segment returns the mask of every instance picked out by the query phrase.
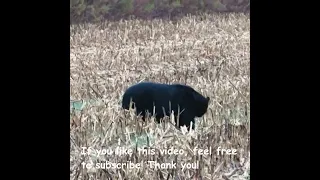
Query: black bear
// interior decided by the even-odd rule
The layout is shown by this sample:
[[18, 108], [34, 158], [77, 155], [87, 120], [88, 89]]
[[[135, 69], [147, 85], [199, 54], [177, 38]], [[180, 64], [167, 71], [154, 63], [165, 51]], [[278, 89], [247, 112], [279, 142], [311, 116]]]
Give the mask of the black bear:
[[[177, 118], [178, 110], [180, 110], [179, 119], [179, 126], [186, 125], [189, 129], [191, 121], [194, 125], [194, 118], [203, 116], [207, 110], [210, 98], [208, 97], [204, 97], [189, 86], [185, 85], [177, 84], [171, 84], [173, 85], [148, 82], [143, 82], [132, 86], [128, 88], [125, 92], [123, 96], [122, 103], [122, 108], [129, 109], [131, 99], [136, 110], [137, 115], [142, 115], [143, 121], [146, 115], [146, 112], [153, 114], [153, 109], [155, 105], [155, 116], [158, 123], [160, 122], [160, 118], [162, 118], [166, 115], [169, 116], [172, 110], [174, 111], [175, 119], [177, 126]], [[194, 129], [194, 126], [191, 128]]]

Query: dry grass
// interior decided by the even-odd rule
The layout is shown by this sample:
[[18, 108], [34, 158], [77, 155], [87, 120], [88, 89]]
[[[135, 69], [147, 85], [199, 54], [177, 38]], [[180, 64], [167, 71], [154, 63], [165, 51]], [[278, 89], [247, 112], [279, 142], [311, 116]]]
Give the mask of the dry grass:
[[[230, 14], [226, 15], [213, 15], [193, 16], [186, 17], [176, 22], [171, 22], [158, 20], [148, 21], [136, 20], [117, 22], [105, 22], [104, 24], [71, 26], [71, 73], [70, 77], [71, 85], [71, 99], [100, 99], [103, 103], [88, 106], [80, 112], [72, 112], [70, 119], [70, 139], [71, 143], [70, 172], [70, 179], [217, 179], [249, 179], [250, 153], [250, 131], [249, 127], [250, 111], [250, 67], [249, 50], [250, 28], [249, 17], [241, 14]], [[144, 80], [168, 83], [186, 83], [212, 99], [208, 111], [203, 118], [198, 118], [195, 131], [177, 131], [169, 122], [158, 125], [150, 121], [143, 123], [130, 113], [121, 111], [120, 102], [124, 90], [131, 85]], [[134, 150], [132, 155], [107, 155], [103, 156], [87, 155], [80, 155], [81, 147], [90, 147], [97, 149], [110, 149], [115, 150], [116, 146]], [[129, 162], [144, 164], [142, 168], [132, 168], [88, 169], [82, 167], [81, 162], [91, 163], [104, 162], [123, 163]], [[136, 137], [128, 132], [135, 132], [139, 135], [150, 137], [144, 142], [157, 152], [153, 155], [139, 155], [132, 139]], [[152, 160], [165, 163], [173, 161], [177, 163], [177, 169], [156, 169], [149, 166], [147, 162]], [[218, 146], [237, 149], [237, 155], [217, 155], [216, 150]], [[184, 150], [184, 155], [169, 155], [159, 154], [160, 150], [171, 147]], [[192, 155], [195, 147], [202, 149], [212, 148], [212, 155]], [[180, 162], [199, 162], [197, 169], [181, 169]]]

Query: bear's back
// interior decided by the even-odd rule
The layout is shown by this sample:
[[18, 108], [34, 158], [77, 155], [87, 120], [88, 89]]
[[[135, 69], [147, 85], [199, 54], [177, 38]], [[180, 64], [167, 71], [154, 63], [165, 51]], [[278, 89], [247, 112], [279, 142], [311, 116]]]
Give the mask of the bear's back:
[[127, 109], [129, 105], [128, 105], [130, 102], [130, 98], [141, 106], [141, 108], [147, 108], [149, 109], [152, 104], [156, 103], [156, 106], [162, 106], [165, 101], [169, 101], [171, 99], [172, 93], [173, 92], [170, 88], [170, 85], [157, 83], [149, 82], [143, 82], [133, 85], [126, 90], [124, 95], [123, 98], [122, 106]]

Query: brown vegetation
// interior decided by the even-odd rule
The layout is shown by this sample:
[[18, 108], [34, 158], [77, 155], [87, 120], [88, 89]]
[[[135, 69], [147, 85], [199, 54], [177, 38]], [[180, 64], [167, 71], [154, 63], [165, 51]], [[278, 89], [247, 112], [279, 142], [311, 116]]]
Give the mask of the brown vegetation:
[[122, 18], [128, 18], [132, 17], [146, 19], [160, 18], [171, 19], [178, 19], [182, 17], [187, 14], [192, 14], [194, 15], [203, 12], [209, 13], [210, 12], [250, 12], [250, 0], [70, 0], [70, 20], [72, 24], [76, 23], [91, 22], [97, 22], [102, 21], [106, 19], [111, 20], [118, 20]]
[[[246, 14], [232, 14], [216, 15], [188, 16], [175, 22], [160, 20], [134, 20], [93, 24], [71, 25], [70, 47], [71, 51], [70, 99], [82, 99], [86, 100], [93, 99], [102, 103], [90, 104], [80, 112], [72, 111], [70, 118], [70, 139], [71, 143], [70, 172], [70, 179], [203, 179], [249, 179], [250, 153], [250, 69], [249, 65], [250, 29], [249, 18]], [[121, 97], [126, 87], [141, 81], [153, 81], [165, 83], [186, 83], [211, 99], [208, 112], [201, 118], [197, 118], [195, 131], [177, 130], [170, 123], [156, 124], [150, 120], [145, 123], [138, 120], [132, 113], [124, 112], [120, 106]], [[81, 162], [91, 163], [104, 162], [106, 161], [125, 163], [129, 161], [144, 164], [143, 168], [97, 169], [82, 168]], [[90, 147], [97, 149], [115, 149], [121, 147], [133, 150], [133, 154], [118, 156], [114, 154], [110, 156], [81, 155], [81, 147]], [[199, 167], [195, 169], [186, 169], [182, 170], [180, 166], [174, 169], [154, 169], [146, 164], [151, 160], [156, 160], [164, 163], [173, 161], [179, 165], [182, 162], [199, 162]], [[156, 155], [138, 155], [137, 146], [141, 148], [144, 144], [156, 150]], [[237, 155], [217, 155], [215, 150], [219, 147], [224, 148], [232, 148], [237, 150]], [[165, 148], [183, 149], [183, 155], [165, 155], [158, 153]], [[195, 147], [202, 149], [212, 149], [213, 155], [193, 155]], [[135, 143], [133, 138], [146, 138]]]

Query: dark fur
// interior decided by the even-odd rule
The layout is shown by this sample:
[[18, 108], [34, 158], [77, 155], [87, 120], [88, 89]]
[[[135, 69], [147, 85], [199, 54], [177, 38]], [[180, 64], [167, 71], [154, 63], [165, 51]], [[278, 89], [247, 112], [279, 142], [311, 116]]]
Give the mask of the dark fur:
[[[208, 105], [210, 98], [208, 97], [206, 98], [197, 92], [192, 88], [188, 86], [179, 84], [174, 84], [172, 85], [156, 83], [148, 82], [143, 82], [132, 86], [127, 89], [123, 96], [122, 103], [122, 107], [125, 109], [129, 109], [130, 101], [131, 97], [137, 111], [136, 113], [142, 115], [143, 119], [145, 118], [145, 112], [147, 111], [152, 114], [153, 112], [153, 107], [155, 104], [155, 110], [157, 122], [160, 122], [160, 118], [164, 118], [163, 107], [165, 108], [165, 115], [170, 116], [169, 101], [171, 102], [171, 108], [174, 112], [175, 118], [176, 118], [178, 111], [178, 104], [180, 108], [179, 125], [181, 126], [185, 125], [189, 128], [191, 120], [194, 124], [194, 118], [203, 116], [207, 112]], [[192, 127], [194, 130], [194, 126]]]

